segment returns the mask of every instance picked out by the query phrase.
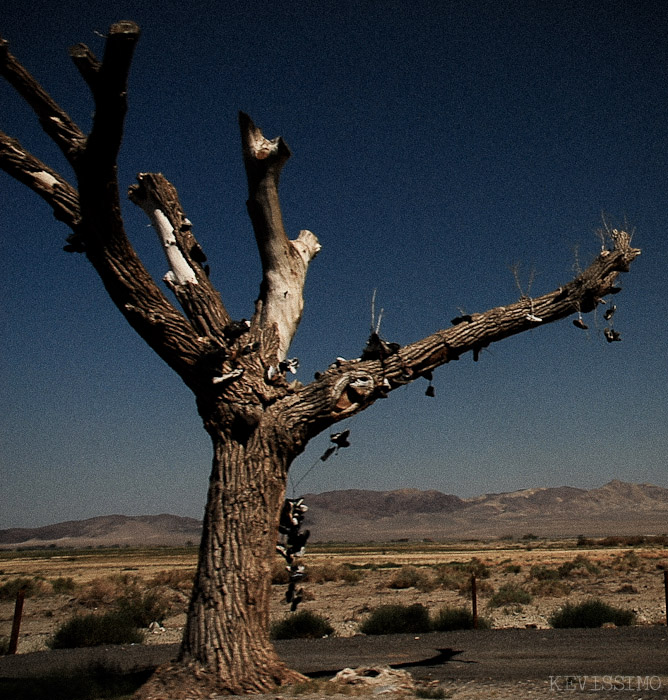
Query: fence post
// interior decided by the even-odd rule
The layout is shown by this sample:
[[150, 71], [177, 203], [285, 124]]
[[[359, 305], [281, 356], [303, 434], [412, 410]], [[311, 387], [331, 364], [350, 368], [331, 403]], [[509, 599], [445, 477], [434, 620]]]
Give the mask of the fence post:
[[668, 569], [664, 569], [663, 573], [664, 579], [665, 598], [666, 610], [666, 624], [668, 627]]
[[471, 579], [471, 592], [472, 608], [473, 628], [477, 630], [478, 624], [477, 599], [477, 583], [475, 574], [472, 574]]
[[15, 654], [17, 651], [18, 641], [25, 595], [25, 588], [20, 588], [17, 592], [13, 622], [9, 646], [8, 654]]

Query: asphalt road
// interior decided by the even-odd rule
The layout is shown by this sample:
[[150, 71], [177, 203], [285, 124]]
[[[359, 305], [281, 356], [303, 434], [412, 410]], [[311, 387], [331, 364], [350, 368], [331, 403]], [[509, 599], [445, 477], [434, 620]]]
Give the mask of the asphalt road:
[[295, 639], [276, 646], [285, 660], [304, 673], [321, 675], [338, 670], [344, 666], [369, 665], [390, 665], [407, 669], [417, 678], [428, 678], [441, 681], [456, 680], [460, 681], [477, 680], [516, 681], [531, 679], [545, 681], [551, 677], [656, 676], [668, 679], [668, 627], [629, 627], [612, 629], [524, 630], [519, 629], [466, 631], [427, 634], [418, 636], [404, 635], [323, 639], [311, 644], [307, 649]]
[[[365, 636], [311, 640], [288, 640], [275, 643], [278, 652], [290, 666], [306, 674], [320, 677], [332, 675], [344, 667], [388, 665], [409, 670], [415, 678], [445, 681], [512, 681], [535, 680], [546, 682], [551, 678], [583, 677], [598, 678], [611, 677], [660, 678], [664, 692], [668, 686], [668, 627], [653, 626], [608, 629], [526, 630], [521, 629], [465, 631], [409, 635]], [[178, 650], [176, 645], [152, 646], [137, 645], [73, 650], [58, 650], [0, 657], [0, 678], [18, 678], [42, 675], [97, 663], [119, 671], [128, 671], [149, 668], [172, 659]]]

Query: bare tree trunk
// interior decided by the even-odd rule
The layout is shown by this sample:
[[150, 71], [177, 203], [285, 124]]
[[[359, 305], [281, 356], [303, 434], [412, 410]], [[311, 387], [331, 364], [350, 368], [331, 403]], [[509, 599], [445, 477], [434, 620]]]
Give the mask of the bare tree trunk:
[[274, 438], [270, 449], [261, 428], [246, 443], [229, 436], [224, 426], [213, 433], [214, 455], [197, 570], [178, 664], [160, 667], [149, 682], [138, 692], [137, 697], [147, 700], [167, 696], [171, 699], [190, 697], [195, 683], [199, 692], [234, 694], [268, 692], [275, 686], [304, 679], [299, 673], [289, 669], [279, 659], [269, 638], [269, 627], [272, 562], [274, 562], [278, 520], [285, 493], [286, 456], [276, 451]]

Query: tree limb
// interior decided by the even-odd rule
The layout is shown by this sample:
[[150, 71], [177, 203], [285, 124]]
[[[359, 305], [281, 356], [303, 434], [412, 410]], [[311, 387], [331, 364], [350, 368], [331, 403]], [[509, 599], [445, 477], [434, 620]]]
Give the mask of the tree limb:
[[567, 284], [545, 295], [535, 298], [523, 297], [515, 303], [457, 319], [456, 325], [403, 347], [378, 349], [375, 358], [365, 351], [362, 358], [349, 361], [338, 361], [313, 382], [283, 400], [287, 423], [296, 433], [296, 439], [305, 445], [309, 439], [338, 421], [358, 413], [393, 390], [426, 375], [439, 366], [458, 359], [464, 353], [472, 351], [475, 361], [482, 349], [505, 338], [557, 321], [578, 312], [591, 312], [605, 296], [620, 291], [615, 285], [618, 275], [628, 270], [631, 263], [642, 251], [631, 247], [631, 236], [623, 231], [612, 231], [613, 248], [602, 252], [584, 272]]
[[139, 27], [133, 22], [121, 21], [112, 25], [106, 39], [104, 56], [101, 64], [97, 63], [84, 45], [80, 45], [72, 57], [80, 71], [85, 64], [81, 56], [86, 56], [86, 66], [82, 74], [91, 88], [96, 108], [92, 128], [87, 142], [85, 154], [88, 165], [87, 170], [92, 170], [101, 177], [108, 177], [108, 170], [115, 167], [116, 161], [122, 138], [124, 121], [127, 108], [127, 82], [131, 63], [135, 47], [140, 35]]
[[268, 330], [275, 325], [278, 335], [277, 362], [285, 358], [301, 318], [303, 309], [303, 288], [309, 263], [317, 254], [321, 247], [315, 235], [309, 231], [301, 231], [296, 240], [289, 240], [284, 229], [278, 194], [278, 187], [281, 169], [291, 154], [283, 139], [267, 140], [247, 115], [240, 113], [239, 118], [243, 153], [249, 188], [248, 210], [254, 230], [263, 269], [263, 280], [253, 322]]
[[192, 231], [192, 225], [183, 212], [176, 189], [162, 174], [143, 173], [138, 175], [139, 184], [130, 187], [129, 194], [131, 200], [145, 211], [158, 235], [170, 267], [164, 279], [177, 298], [187, 316], [200, 335], [215, 339], [222, 344], [226, 343], [225, 332], [231, 320], [218, 293], [211, 283], [204, 267], [206, 258]]
[[81, 221], [78, 194], [74, 187], [58, 173], [49, 167], [22, 147], [18, 140], [12, 138], [0, 131], [0, 167], [17, 180], [28, 187], [42, 198], [52, 207], [55, 217], [69, 226], [72, 230], [76, 232]]
[[8, 42], [0, 36], [0, 74], [10, 83], [36, 114], [43, 129], [65, 155], [69, 162], [73, 163], [83, 147], [86, 139], [85, 135], [71, 119], [67, 113], [63, 110], [59, 106], [34, 78], [15, 58], [10, 52]]
[[90, 49], [85, 44], [79, 43], [69, 49], [69, 55], [84, 80], [92, 91], [96, 89], [97, 85], [97, 80], [101, 65]]

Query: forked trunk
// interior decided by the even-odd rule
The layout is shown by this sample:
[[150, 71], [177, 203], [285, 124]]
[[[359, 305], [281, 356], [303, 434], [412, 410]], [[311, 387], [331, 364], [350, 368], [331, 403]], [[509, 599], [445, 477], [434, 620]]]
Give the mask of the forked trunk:
[[178, 664], [160, 667], [149, 681], [136, 695], [145, 700], [192, 698], [194, 686], [204, 698], [211, 694], [235, 694], [267, 692], [282, 684], [303, 680], [303, 676], [287, 667], [278, 657], [269, 638], [271, 570], [275, 555], [278, 520], [285, 493], [286, 461], [276, 448], [275, 434], [270, 447], [258, 428], [246, 443], [229, 438], [221, 431], [214, 437], [214, 455], [197, 570]]

